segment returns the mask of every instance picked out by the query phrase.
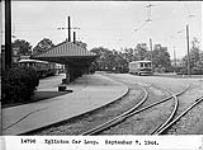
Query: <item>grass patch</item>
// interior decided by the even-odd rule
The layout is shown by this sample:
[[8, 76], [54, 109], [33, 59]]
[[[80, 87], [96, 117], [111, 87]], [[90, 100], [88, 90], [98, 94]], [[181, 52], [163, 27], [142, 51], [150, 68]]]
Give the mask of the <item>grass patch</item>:
[[2, 105], [2, 108], [6, 108], [13, 107], [20, 105], [32, 103], [48, 99], [63, 95], [70, 93], [70, 91], [59, 91], [61, 92], [55, 91], [35, 91], [34, 95], [32, 96], [29, 102], [25, 102], [27, 101], [21, 103], [9, 104]]

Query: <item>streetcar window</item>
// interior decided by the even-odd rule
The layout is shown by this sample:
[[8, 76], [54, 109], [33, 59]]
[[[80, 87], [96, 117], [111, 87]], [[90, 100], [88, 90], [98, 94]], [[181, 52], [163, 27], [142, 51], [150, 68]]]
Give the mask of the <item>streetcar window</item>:
[[144, 67], [144, 64], [142, 63], [140, 63], [140, 67]]

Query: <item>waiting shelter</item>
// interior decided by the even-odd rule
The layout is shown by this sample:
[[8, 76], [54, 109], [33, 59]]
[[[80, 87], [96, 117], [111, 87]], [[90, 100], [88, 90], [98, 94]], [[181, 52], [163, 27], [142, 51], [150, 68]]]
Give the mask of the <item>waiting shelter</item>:
[[65, 65], [66, 79], [63, 80], [63, 84], [64, 83], [68, 84], [69, 83], [79, 76], [80, 76], [85, 73], [88, 72], [89, 68], [94, 60], [98, 57], [97, 56], [96, 54], [89, 51], [87, 51], [87, 49], [74, 43], [65, 41], [57, 45], [46, 52], [38, 55], [33, 56], [32, 58], [45, 61], [58, 63], [63, 64]]

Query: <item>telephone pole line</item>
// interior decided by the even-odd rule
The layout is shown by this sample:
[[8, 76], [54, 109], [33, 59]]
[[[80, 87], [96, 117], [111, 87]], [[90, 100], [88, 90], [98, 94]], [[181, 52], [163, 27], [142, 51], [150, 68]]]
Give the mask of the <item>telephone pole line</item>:
[[151, 63], [152, 73], [153, 71], [153, 58], [152, 51], [153, 53], [152, 46], [152, 39], [150, 38], [149, 40], [151, 53]]

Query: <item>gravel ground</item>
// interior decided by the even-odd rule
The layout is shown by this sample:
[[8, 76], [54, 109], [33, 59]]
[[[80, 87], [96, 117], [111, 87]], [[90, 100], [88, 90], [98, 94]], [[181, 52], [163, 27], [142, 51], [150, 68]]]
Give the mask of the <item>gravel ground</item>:
[[[130, 82], [142, 82], [155, 85], [155, 86], [169, 89], [170, 91], [175, 92], [180, 91], [188, 85], [190, 84], [191, 86], [189, 90], [178, 98], [180, 103], [178, 111], [176, 115], [177, 116], [185, 109], [191, 104], [193, 103], [196, 98], [203, 96], [203, 81], [200, 77], [200, 79], [196, 78], [186, 78], [188, 79], [182, 78], [176, 78], [172, 77], [172, 78], [167, 77], [147, 76], [143, 77], [135, 76], [127, 74], [110, 74], [112, 75], [107, 75], [120, 80], [124, 80]], [[179, 135], [190, 134], [202, 134], [203, 132], [203, 118], [201, 117], [203, 114], [203, 103], [202, 101], [199, 105], [194, 108], [174, 125], [172, 127], [170, 130], [168, 130], [167, 134], [175, 134]], [[163, 116], [162, 113], [156, 115], [156, 113], [153, 108], [153, 112], [148, 112], [148, 116], [145, 116], [145, 118], [149, 118], [146, 122], [146, 127], [142, 127], [147, 129], [147, 127], [149, 124], [153, 125], [153, 119], [151, 122], [149, 117], [160, 117]], [[162, 110], [164, 110], [160, 107], [156, 109]], [[142, 134], [145, 132], [138, 132], [138, 134]], [[131, 120], [133, 123], [131, 124], [135, 124], [136, 123]], [[167, 107], [167, 103], [165, 107], [164, 105], [163, 108]], [[138, 127], [133, 127], [137, 130]], [[144, 122], [145, 122], [143, 118], [142, 120]], [[153, 116], [152, 115], [154, 112]]]
[[[202, 119], [203, 111], [203, 102], [202, 102], [199, 104], [190, 111], [173, 126], [168, 132], [168, 134], [203, 134], [203, 117]], [[191, 81], [187, 81], [189, 82], [193, 85], [192, 86], [189, 91], [184, 94], [184, 95], [180, 97], [180, 105], [179, 110], [177, 115], [179, 114], [186, 108], [191, 104], [193, 103], [196, 98], [203, 96], [203, 82], [195, 81], [197, 82]]]
[[[140, 113], [133, 116], [127, 119], [123, 122], [117, 126], [113, 127], [109, 130], [102, 132], [102, 135], [119, 135], [123, 134], [136, 135], [148, 135], [153, 132], [153, 130], [163, 123], [167, 118], [170, 114], [174, 106], [174, 101], [169, 101], [165, 103], [164, 103]], [[147, 89], [149, 93], [149, 96], [146, 102], [147, 103], [144, 103], [142, 107], [146, 106], [157, 101], [162, 99], [169, 95], [170, 94], [163, 89], [153, 85], [153, 84], [144, 82], [144, 84], [140, 82], [140, 84], [147, 86]], [[128, 85], [129, 83], [127, 82], [131, 81], [130, 83], [136, 82], [138, 81], [132, 80], [126, 80], [126, 78], [112, 77], [114, 76], [109, 75], [108, 76], [120, 81], [123, 82]]]

